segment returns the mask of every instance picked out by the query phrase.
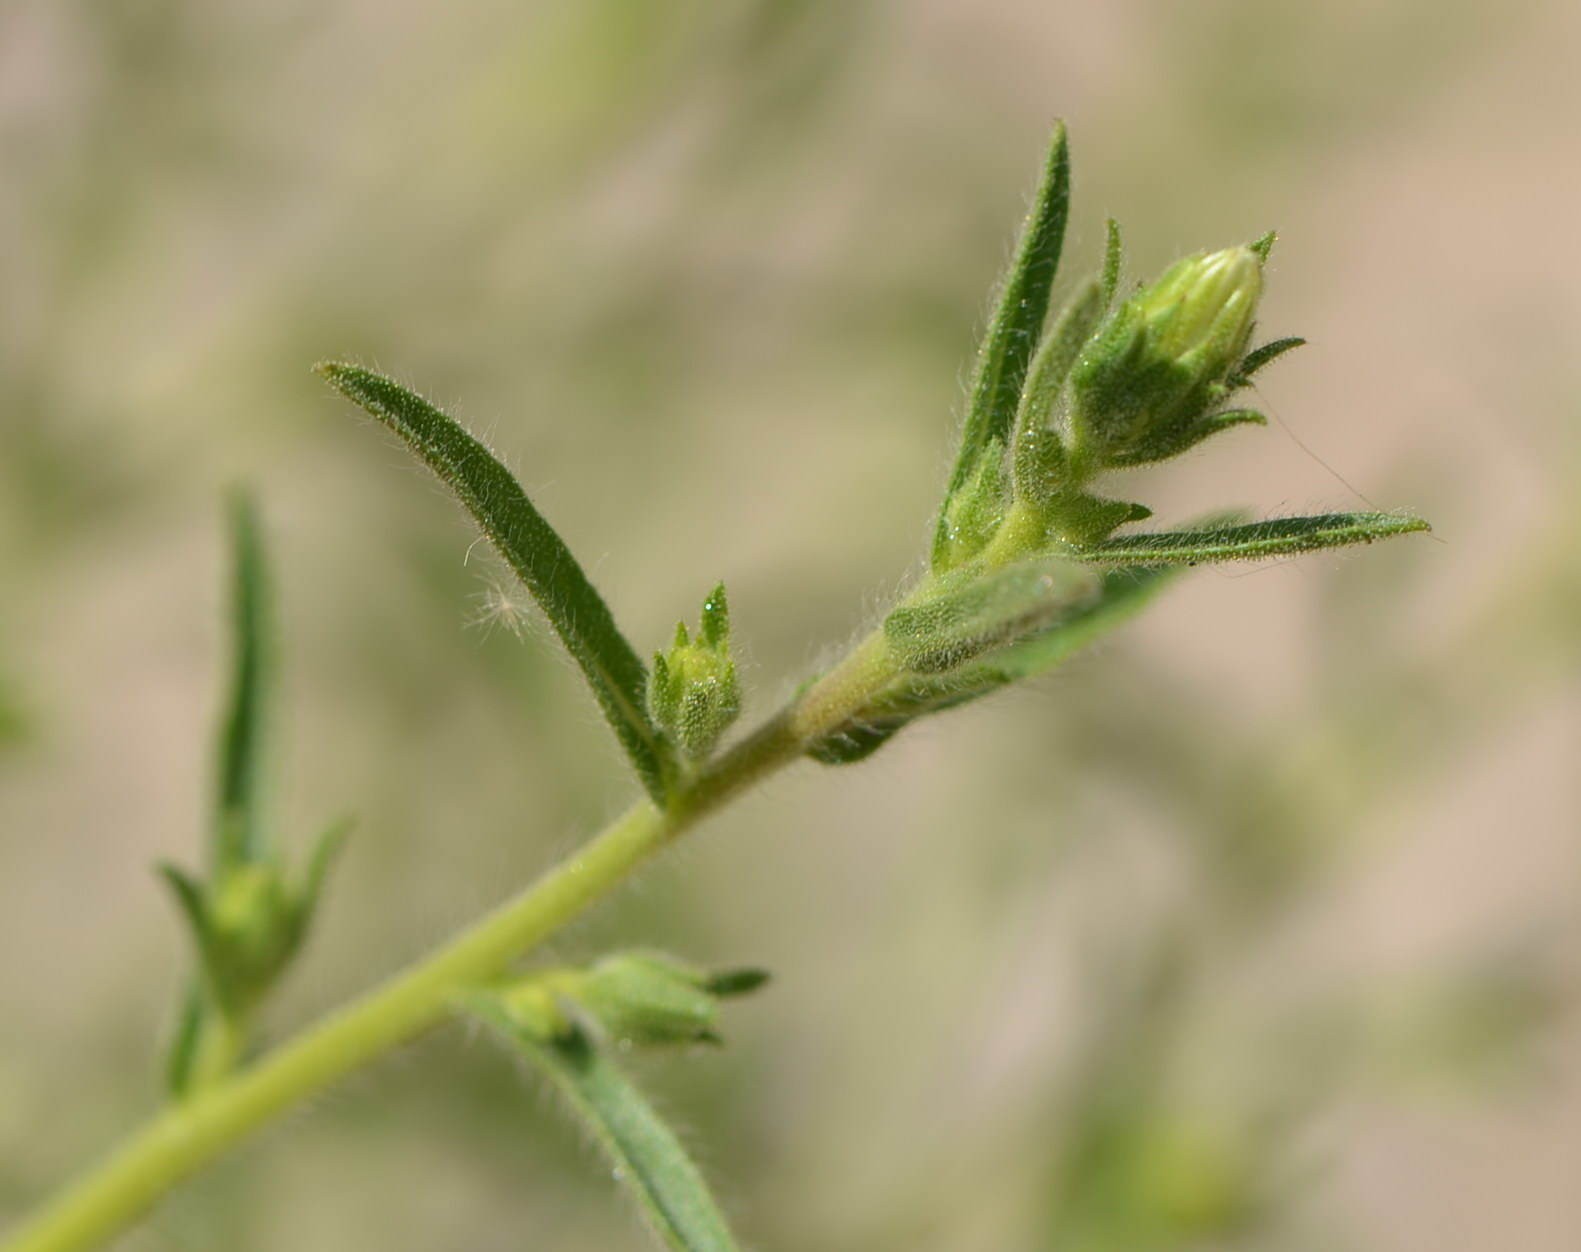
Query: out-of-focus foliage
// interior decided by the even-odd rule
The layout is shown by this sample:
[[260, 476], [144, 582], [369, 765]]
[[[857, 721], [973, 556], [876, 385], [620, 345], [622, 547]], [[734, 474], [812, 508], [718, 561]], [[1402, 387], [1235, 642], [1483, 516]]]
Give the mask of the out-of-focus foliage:
[[[921, 559], [976, 333], [1051, 117], [1070, 119], [1078, 179], [1072, 274], [1096, 269], [1105, 213], [1125, 219], [1133, 273], [1280, 228], [1258, 333], [1312, 341], [1260, 381], [1254, 403], [1272, 419], [1164, 478], [1139, 471], [1125, 495], [1179, 518], [1236, 498], [1266, 514], [1410, 506], [1444, 541], [1183, 580], [1123, 636], [1044, 685], [904, 736], [860, 772], [803, 769], [559, 942], [557, 960], [629, 945], [774, 968], [777, 978], [708, 1066], [639, 1057], [634, 1076], [678, 1120], [750, 1247], [848, 1249], [1320, 1247], [1571, 1248], [1581, 1232], [1570, 1191], [1581, 1106], [1575, 991], [1581, 465], [1573, 57], [1581, 16], [1565, 2], [1193, 7], [777, 1], [727, 6], [576, 0], [471, 5], [13, 1], [0, 27], [0, 659], [29, 730], [0, 767], [0, 1215], [38, 1196], [148, 1109], [182, 942], [146, 866], [195, 854], [221, 651], [221, 487], [247, 477], [269, 509], [287, 648], [283, 831], [350, 807], [362, 818], [333, 902], [264, 1033], [286, 1031], [445, 935], [625, 801], [629, 787], [575, 675], [508, 631], [518, 612], [468, 529], [394, 448], [382, 466], [308, 366], [330, 355], [398, 371], [485, 433], [581, 557], [636, 641], [658, 648], [723, 578], [747, 719], [891, 597], [881, 580]], [[184, 1192], [127, 1248], [641, 1247], [641, 1231], [565, 1126], [522, 1091], [509, 1065], [459, 1031], [437, 1036], [334, 1096]]]

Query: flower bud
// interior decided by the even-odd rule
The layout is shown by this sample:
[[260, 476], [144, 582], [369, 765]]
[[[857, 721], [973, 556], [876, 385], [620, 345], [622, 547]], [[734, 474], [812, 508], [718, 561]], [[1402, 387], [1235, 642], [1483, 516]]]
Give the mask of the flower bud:
[[210, 922], [218, 948], [223, 952], [233, 981], [243, 987], [268, 985], [295, 947], [300, 927], [298, 898], [277, 866], [263, 862], [234, 866], [222, 875], [211, 898]]
[[1180, 360], [1196, 354], [1222, 375], [1240, 360], [1262, 290], [1261, 258], [1248, 247], [1242, 246], [1179, 261], [1151, 288], [1139, 294], [1135, 301], [1145, 322], [1154, 333], [1156, 351]]
[[1071, 418], [1074, 438], [1096, 469], [1139, 464], [1176, 455], [1223, 425], [1214, 421], [1214, 412], [1230, 391], [1225, 384], [1243, 359], [1263, 287], [1262, 255], [1251, 247], [1241, 246], [1178, 261], [1159, 280], [1123, 304], [1084, 350], [1070, 378]]
[[728, 610], [722, 585], [716, 588], [704, 604], [700, 629], [694, 642], [680, 623], [670, 652], [656, 655], [649, 683], [649, 705], [654, 720], [690, 760], [705, 758], [740, 711], [740, 696], [728, 635]]
[[609, 1038], [629, 1045], [646, 1046], [717, 1041], [719, 1010], [716, 998], [708, 989], [709, 975], [665, 957], [641, 953], [619, 953], [606, 957], [587, 969], [574, 988], [574, 998]]

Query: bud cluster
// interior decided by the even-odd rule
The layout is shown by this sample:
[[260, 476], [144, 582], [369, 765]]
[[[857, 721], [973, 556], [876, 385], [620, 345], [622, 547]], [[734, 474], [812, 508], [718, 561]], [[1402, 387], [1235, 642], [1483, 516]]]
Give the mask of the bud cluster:
[[678, 623], [671, 650], [655, 654], [648, 690], [649, 709], [654, 721], [689, 761], [705, 759], [739, 714], [741, 706], [735, 665], [729, 645], [729, 617], [723, 584], [718, 585], [703, 604], [699, 629], [695, 640], [691, 638], [684, 623]]
[[623, 1049], [700, 1043], [719, 1043], [720, 1000], [756, 991], [769, 977], [763, 970], [745, 968], [711, 973], [662, 955], [644, 952], [618, 952], [587, 966], [549, 970], [526, 976], [499, 992], [501, 1006], [517, 1025], [544, 1042], [563, 1039], [583, 1028]]
[[[1112, 231], [1105, 281], [1087, 284], [1049, 326], [1027, 368], [1013, 421], [1004, 423], [1003, 435], [988, 438], [944, 506], [935, 572], [966, 566], [993, 568], [1042, 554], [1081, 549], [1102, 542], [1119, 526], [1151, 516], [1143, 505], [1101, 498], [1087, 489], [1097, 474], [1175, 457], [1220, 430], [1265, 420], [1257, 412], [1227, 407], [1227, 400], [1255, 369], [1278, 352], [1247, 352], [1263, 287], [1263, 265], [1273, 238], [1179, 260], [1156, 281], [1109, 311], [1119, 267], [1118, 235]], [[1273, 345], [1280, 352], [1297, 340]]]

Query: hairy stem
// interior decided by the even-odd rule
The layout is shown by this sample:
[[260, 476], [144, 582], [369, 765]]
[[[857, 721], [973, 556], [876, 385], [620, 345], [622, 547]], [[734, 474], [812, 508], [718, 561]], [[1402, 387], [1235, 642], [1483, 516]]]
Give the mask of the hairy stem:
[[769, 774], [795, 761], [809, 745], [849, 720], [894, 676], [880, 636], [863, 641], [848, 657], [789, 706], [700, 773], [666, 810], [643, 800], [520, 893], [431, 954], [260, 1059], [161, 1112], [108, 1159], [15, 1230], [0, 1252], [82, 1252], [117, 1234], [157, 1202], [167, 1191], [283, 1112], [392, 1049], [450, 1018], [458, 994], [496, 975], [622, 881], [646, 859], [703, 818]]

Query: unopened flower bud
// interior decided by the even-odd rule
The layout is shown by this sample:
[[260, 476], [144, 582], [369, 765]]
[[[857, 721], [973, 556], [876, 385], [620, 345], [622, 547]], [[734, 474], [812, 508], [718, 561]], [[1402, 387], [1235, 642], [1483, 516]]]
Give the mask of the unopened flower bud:
[[1244, 357], [1263, 287], [1262, 256], [1251, 247], [1242, 246], [1183, 259], [1170, 268], [1159, 280], [1122, 305], [1086, 347], [1070, 378], [1072, 433], [1098, 467], [1138, 464], [1178, 454], [1221, 425], [1212, 415], [1228, 393], [1227, 382]]
[[705, 973], [665, 957], [641, 953], [620, 953], [604, 958], [585, 971], [571, 994], [610, 1039], [639, 1046], [718, 1041], [719, 1008]]
[[649, 684], [649, 706], [654, 719], [688, 759], [705, 758], [740, 712], [740, 696], [728, 635], [728, 610], [722, 585], [716, 588], [704, 604], [700, 629], [695, 640], [690, 638], [684, 624], [678, 626], [674, 642], [668, 653], [656, 654]]

